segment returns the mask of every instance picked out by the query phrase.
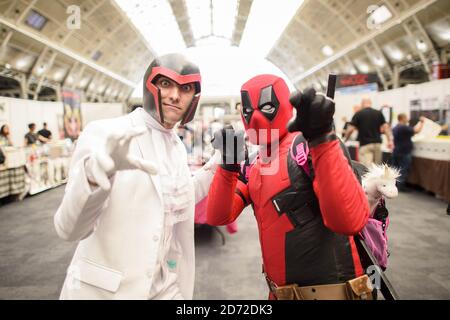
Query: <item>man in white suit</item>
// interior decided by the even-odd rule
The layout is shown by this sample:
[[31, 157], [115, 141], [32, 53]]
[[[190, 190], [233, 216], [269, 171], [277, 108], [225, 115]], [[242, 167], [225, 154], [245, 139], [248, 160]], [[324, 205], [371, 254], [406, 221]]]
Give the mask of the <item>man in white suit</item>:
[[178, 53], [158, 57], [151, 63], [144, 77], [144, 93], [143, 108], [139, 108], [126, 116], [93, 122], [88, 125], [80, 136], [71, 163], [69, 178], [63, 200], [54, 217], [55, 228], [60, 237], [69, 241], [79, 241], [62, 289], [60, 299], [192, 299], [195, 273], [194, 244], [194, 205], [206, 196], [215, 170], [214, 159], [192, 177], [188, 167], [186, 150], [173, 128], [179, 122], [185, 124], [193, 119], [201, 91], [201, 81], [199, 68]]

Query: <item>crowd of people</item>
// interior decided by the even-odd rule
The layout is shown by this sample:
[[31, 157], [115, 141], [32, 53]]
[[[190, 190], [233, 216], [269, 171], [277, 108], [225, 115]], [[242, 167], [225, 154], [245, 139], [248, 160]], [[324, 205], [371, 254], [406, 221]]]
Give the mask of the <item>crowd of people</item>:
[[[36, 124], [32, 123], [28, 124], [28, 132], [24, 136], [24, 147], [31, 147], [37, 144], [44, 144], [50, 142], [52, 139], [52, 134], [50, 130], [48, 130], [46, 121], [45, 123], [44, 121], [42, 129], [36, 132]], [[0, 129], [0, 165], [4, 164], [6, 160], [6, 157], [4, 149], [6, 147], [14, 147], [11, 136], [10, 128], [8, 124], [3, 124]]]
[[[36, 132], [36, 124], [32, 123], [28, 124], [28, 132], [24, 136], [24, 142], [23, 146], [28, 147], [39, 143], [44, 144], [50, 142], [52, 139], [52, 132], [48, 128], [47, 122], [43, 122], [42, 129]], [[10, 129], [8, 124], [1, 125], [0, 134], [0, 147], [10, 147], [14, 146], [11, 137]]]
[[[264, 276], [267, 282], [268, 298], [282, 300], [370, 300], [376, 298], [365, 270], [374, 261], [367, 261], [358, 245], [362, 241], [358, 236], [370, 219], [378, 219], [369, 208], [365, 191], [360, 183], [363, 170], [382, 162], [381, 135], [386, 135], [388, 148], [393, 151], [393, 163], [400, 168], [399, 187], [403, 188], [411, 161], [412, 144], [411, 137], [422, 129], [424, 118], [414, 127], [409, 127], [406, 114], [398, 114], [398, 124], [392, 129], [382, 112], [372, 107], [372, 100], [364, 98], [350, 121], [346, 122], [343, 138], [347, 141], [354, 131], [358, 131], [358, 163], [354, 163], [337, 137], [333, 125], [335, 102], [311, 88], [291, 94], [284, 80], [274, 75], [256, 75], [241, 86], [241, 131], [215, 120], [210, 126], [195, 130], [189, 124], [193, 123], [201, 91], [201, 79], [199, 67], [178, 53], [156, 57], [145, 72], [143, 84], [143, 107], [119, 118], [89, 122], [79, 138], [71, 161], [69, 177], [64, 196], [54, 218], [54, 225], [59, 238], [78, 243], [61, 291], [60, 299], [193, 299], [195, 271], [194, 234], [193, 228], [196, 206], [206, 200], [207, 224], [218, 226], [234, 222], [247, 206], [252, 205], [259, 232]], [[189, 167], [189, 157], [200, 143], [201, 148], [212, 139], [210, 145], [213, 157], [193, 174]], [[23, 145], [30, 146], [51, 141], [52, 135], [45, 122], [42, 129], [36, 132], [36, 123], [29, 123]], [[1, 144], [12, 145], [8, 126], [2, 126]], [[257, 146], [258, 154], [252, 158], [245, 144]]]
[[382, 134], [386, 135], [388, 150], [392, 152], [392, 156], [390, 160], [390, 164], [399, 169], [401, 174], [397, 182], [397, 188], [404, 193], [410, 191], [406, 186], [407, 179], [412, 160], [412, 156], [413, 146], [412, 137], [422, 130], [425, 118], [422, 116], [414, 127], [409, 125], [409, 119], [405, 113], [398, 114], [397, 119], [398, 123], [392, 129], [390, 123], [387, 122], [382, 112], [372, 107], [372, 101], [366, 97], [362, 99], [361, 104], [353, 107], [354, 114], [350, 122], [343, 118], [344, 124], [342, 132], [342, 136], [345, 142], [357, 131], [357, 141], [359, 142], [358, 155], [358, 160], [368, 168], [373, 164], [381, 164], [383, 161], [381, 143], [382, 145]]

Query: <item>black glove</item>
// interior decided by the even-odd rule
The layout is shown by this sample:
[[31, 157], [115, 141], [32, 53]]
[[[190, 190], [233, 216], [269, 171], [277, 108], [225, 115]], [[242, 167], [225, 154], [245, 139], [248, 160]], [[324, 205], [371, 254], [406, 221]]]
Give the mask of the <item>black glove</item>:
[[290, 98], [291, 103], [297, 112], [296, 117], [288, 123], [288, 132], [301, 131], [308, 142], [323, 140], [332, 130], [333, 124], [333, 117], [335, 110], [335, 105], [334, 101], [322, 94], [316, 94], [315, 88], [308, 88], [302, 93], [298, 91], [292, 94]]
[[222, 160], [221, 167], [225, 169], [225, 170], [237, 172], [240, 170], [240, 163], [245, 160], [246, 154], [244, 135], [244, 131], [235, 131], [231, 125], [229, 125], [218, 131], [214, 132], [214, 136], [211, 142], [213, 147], [221, 152]]

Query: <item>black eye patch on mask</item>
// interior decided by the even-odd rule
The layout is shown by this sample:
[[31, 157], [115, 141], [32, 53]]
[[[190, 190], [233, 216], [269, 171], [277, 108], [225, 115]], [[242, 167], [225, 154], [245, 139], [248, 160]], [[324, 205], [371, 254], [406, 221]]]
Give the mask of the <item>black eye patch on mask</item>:
[[276, 96], [272, 86], [269, 86], [262, 89], [261, 90], [258, 108], [266, 118], [270, 121], [274, 119], [278, 111], [280, 104]]
[[250, 123], [251, 117], [254, 111], [254, 110], [251, 104], [248, 92], [246, 91], [241, 91], [242, 109], [241, 111], [246, 122], [248, 124]]

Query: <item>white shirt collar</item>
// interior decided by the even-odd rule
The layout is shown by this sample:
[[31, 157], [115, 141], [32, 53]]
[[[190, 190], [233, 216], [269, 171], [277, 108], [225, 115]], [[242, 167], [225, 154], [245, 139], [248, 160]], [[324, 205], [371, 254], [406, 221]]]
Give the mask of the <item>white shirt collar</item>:
[[142, 108], [141, 107], [142, 110], [141, 111], [144, 122], [147, 128], [151, 130], [151, 129], [155, 129], [163, 133], [169, 134], [173, 134], [174, 132], [174, 128], [170, 129], [163, 127], [161, 123], [155, 119], [146, 111]]

